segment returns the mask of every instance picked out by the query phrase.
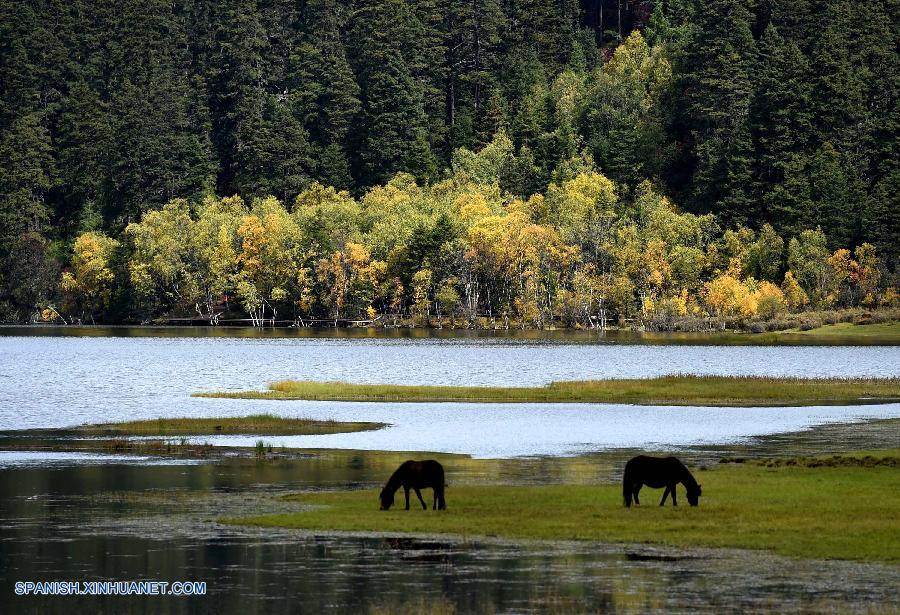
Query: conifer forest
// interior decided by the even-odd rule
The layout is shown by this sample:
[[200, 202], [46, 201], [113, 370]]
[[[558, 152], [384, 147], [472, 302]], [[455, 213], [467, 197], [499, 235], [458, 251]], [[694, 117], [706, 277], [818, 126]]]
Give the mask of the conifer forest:
[[346, 0], [0, 0], [0, 322], [135, 323], [184, 318], [215, 324], [239, 319], [256, 325], [313, 322], [501, 323], [511, 327], [599, 327], [627, 323], [665, 329], [689, 322], [749, 324], [815, 310], [900, 308], [900, 108], [900, 2], [887, 0]]

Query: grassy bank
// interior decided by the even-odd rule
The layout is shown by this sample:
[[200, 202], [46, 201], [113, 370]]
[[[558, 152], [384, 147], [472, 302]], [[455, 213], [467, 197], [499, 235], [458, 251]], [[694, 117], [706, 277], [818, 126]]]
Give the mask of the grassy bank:
[[489, 402], [512, 403], [536, 402], [551, 403], [618, 403], [658, 405], [751, 406], [876, 403], [900, 400], [900, 379], [814, 379], [694, 376], [666, 376], [661, 378], [559, 382], [540, 387], [415, 386], [379, 384], [354, 384], [338, 382], [284, 381], [273, 383], [268, 391], [212, 393], [198, 393], [197, 396], [226, 398], [404, 402]]
[[850, 338], [869, 339], [900, 344], [900, 322], [892, 323], [863, 324], [847, 323], [840, 323], [830, 324], [807, 330], [781, 332], [782, 335], [796, 335], [819, 339], [832, 338], [839, 340]]
[[353, 432], [379, 429], [385, 426], [381, 423], [324, 421], [301, 418], [287, 418], [266, 414], [259, 414], [242, 417], [210, 418], [166, 418], [79, 426], [75, 431], [80, 435], [103, 436], [191, 436], [214, 435], [258, 435], [265, 436], [288, 435], [314, 435]]
[[831, 317], [814, 318], [806, 315], [795, 315], [796, 319], [775, 323], [763, 323], [765, 332], [753, 332], [753, 323], [744, 330], [679, 329], [672, 331], [637, 331], [626, 328], [612, 327], [606, 331], [562, 328], [540, 329], [499, 329], [491, 327], [471, 328], [464, 322], [455, 327], [432, 328], [419, 326], [407, 328], [359, 327], [280, 327], [268, 328], [229, 326], [182, 326], [0, 325], [0, 336], [77, 337], [149, 337], [172, 338], [187, 337], [264, 338], [417, 339], [468, 339], [497, 338], [525, 341], [540, 341], [551, 340], [563, 343], [582, 344], [608, 343], [613, 344], [686, 345], [852, 345], [865, 346], [900, 345], [900, 322], [865, 324], [850, 322], [824, 325]]
[[[895, 461], [878, 464], [785, 465], [770, 468], [760, 464], [723, 464], [695, 475], [704, 487], [699, 508], [686, 507], [683, 488], [679, 487], [679, 507], [658, 507], [662, 490], [643, 489], [641, 507], [623, 508], [620, 485], [591, 486], [573, 485], [531, 487], [451, 485], [447, 490], [448, 511], [402, 510], [402, 492], [398, 494], [399, 509], [378, 512], [377, 490], [304, 493], [289, 498], [318, 508], [301, 512], [224, 520], [229, 523], [267, 527], [285, 527], [319, 531], [439, 533], [467, 536], [494, 536], [515, 539], [548, 539], [660, 544], [678, 547], [728, 547], [769, 550], [786, 556], [900, 562], [900, 475], [895, 467], [900, 450], [872, 453]], [[430, 502], [429, 490], [423, 496]]]

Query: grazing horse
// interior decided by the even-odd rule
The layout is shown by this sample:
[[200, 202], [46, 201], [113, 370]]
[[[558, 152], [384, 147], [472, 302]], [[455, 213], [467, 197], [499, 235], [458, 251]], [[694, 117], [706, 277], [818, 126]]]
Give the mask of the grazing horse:
[[701, 492], [701, 488], [685, 465], [676, 458], [671, 456], [662, 458], [639, 455], [627, 462], [624, 473], [623, 482], [623, 491], [625, 506], [630, 508], [633, 498], [634, 504], [639, 505], [639, 492], [643, 485], [655, 488], [666, 487], [660, 505], [664, 506], [667, 496], [671, 493], [673, 506], [677, 506], [676, 493], [676, 487], [677, 483], [683, 483], [687, 490], [687, 498], [690, 506], [697, 506]]
[[434, 495], [434, 510], [446, 510], [446, 505], [444, 495], [445, 484], [444, 477], [444, 470], [441, 464], [434, 460], [417, 461], [409, 460], [400, 465], [390, 478], [380, 493], [381, 510], [389, 510], [394, 502], [394, 494], [402, 486], [405, 492], [406, 511], [410, 509], [410, 489], [414, 490], [423, 507], [423, 510], [427, 510], [427, 506], [421, 495], [420, 489], [432, 488]]

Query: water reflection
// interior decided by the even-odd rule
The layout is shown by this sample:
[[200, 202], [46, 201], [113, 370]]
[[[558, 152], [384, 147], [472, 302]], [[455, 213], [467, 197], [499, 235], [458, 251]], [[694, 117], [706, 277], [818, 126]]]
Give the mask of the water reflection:
[[[0, 450], [0, 469], [34, 466], [46, 467], [56, 465], [91, 464], [124, 464], [147, 465], [166, 465], [196, 463], [198, 462], [190, 460], [162, 459], [148, 456], [103, 454], [66, 451]], [[5, 441], [0, 439], [0, 445]]]
[[[310, 535], [301, 532], [246, 530], [214, 524], [217, 515], [280, 511], [300, 505], [279, 500], [277, 495], [300, 487], [339, 488], [367, 486], [379, 481], [395, 456], [336, 453], [287, 463], [232, 462], [187, 466], [104, 466], [0, 469], [0, 612], [218, 612], [223, 613], [420, 611], [436, 605], [438, 612], [581, 612], [585, 611], [666, 612], [690, 610], [835, 610], [840, 612], [899, 607], [893, 590], [899, 575], [894, 567], [838, 562], [804, 562], [758, 554], [708, 550], [693, 552], [612, 545], [527, 543], [386, 537]], [[139, 597], [16, 598], [10, 588], [19, 579], [42, 580], [150, 579], [207, 581], [209, 594], [202, 598]], [[586, 480], [609, 479], [618, 461], [588, 470], [591, 460], [532, 460], [489, 462], [455, 459], [453, 480], [495, 479], [500, 475], [549, 479], [562, 476], [580, 476]]]
[[784, 332], [764, 334], [752, 334], [722, 331], [706, 332], [661, 332], [618, 330], [603, 331], [593, 330], [523, 330], [515, 329], [477, 330], [462, 328], [427, 329], [423, 328], [361, 328], [299, 327], [262, 328], [236, 326], [116, 326], [0, 325], [0, 336], [55, 337], [121, 337], [274, 339], [283, 338], [360, 340], [445, 340], [479, 343], [605, 344], [696, 345], [786, 345], [809, 346], [858, 345], [864, 346], [896, 345], [896, 341], [848, 332], [835, 336], [815, 336]]

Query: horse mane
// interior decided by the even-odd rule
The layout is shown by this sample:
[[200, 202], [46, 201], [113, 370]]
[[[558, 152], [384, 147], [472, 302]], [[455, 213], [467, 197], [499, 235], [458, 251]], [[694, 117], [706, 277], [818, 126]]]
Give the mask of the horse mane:
[[690, 490], [698, 488], [698, 483], [689, 470], [683, 463], [682, 466], [682, 481], [686, 488]]
[[400, 476], [406, 465], [405, 462], [392, 474], [385, 485], [385, 489], [388, 489], [394, 492], [398, 490], [400, 486], [401, 482]]

